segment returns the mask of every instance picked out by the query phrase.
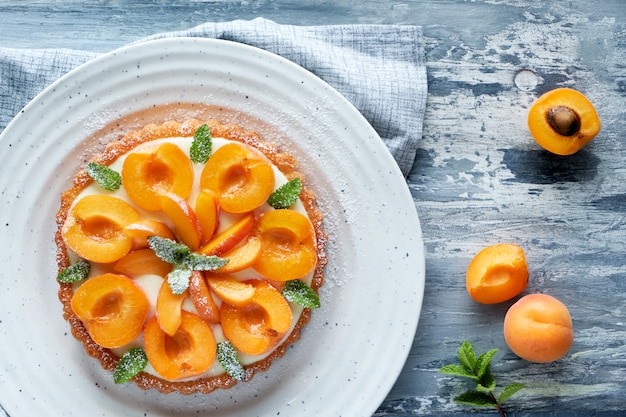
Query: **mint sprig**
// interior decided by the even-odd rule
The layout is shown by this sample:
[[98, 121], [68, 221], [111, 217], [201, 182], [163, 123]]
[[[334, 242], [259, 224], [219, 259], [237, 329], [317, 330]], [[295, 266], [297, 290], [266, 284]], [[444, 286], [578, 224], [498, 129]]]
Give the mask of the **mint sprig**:
[[439, 369], [440, 373], [470, 378], [476, 382], [476, 389], [467, 391], [455, 398], [456, 402], [469, 405], [495, 407], [498, 411], [501, 417], [507, 417], [501, 405], [504, 401], [523, 388], [525, 385], [518, 383], [513, 383], [505, 387], [497, 398], [494, 392], [496, 383], [490, 369], [491, 360], [498, 351], [498, 349], [493, 349], [486, 352], [477, 357], [474, 349], [470, 342], [465, 340], [461, 345], [458, 353], [460, 364], [452, 364], [446, 365]]
[[168, 284], [173, 294], [180, 295], [188, 288], [192, 270], [200, 270], [205, 271], [218, 269], [225, 265], [230, 260], [214, 256], [209, 256], [192, 252], [187, 246], [170, 239], [157, 236], [149, 236], [147, 239], [149, 246], [158, 258], [175, 266], [175, 268], [167, 275]]
[[89, 176], [93, 179], [103, 188], [109, 191], [114, 191], [120, 188], [122, 181], [121, 175], [116, 171], [106, 166], [99, 164], [95, 162], [89, 162], [87, 165], [86, 170]]
[[124, 353], [117, 366], [114, 372], [114, 382], [117, 384], [123, 384], [127, 382], [140, 372], [145, 369], [148, 363], [148, 359], [145, 352], [142, 348], [136, 347], [130, 349]]
[[207, 124], [203, 124], [198, 128], [194, 134], [194, 136], [190, 150], [190, 159], [195, 163], [206, 163], [210, 157], [212, 153], [212, 139], [210, 129]]
[[233, 344], [229, 341], [222, 341], [217, 344], [217, 353], [216, 355], [219, 362], [222, 366], [227, 374], [238, 381], [243, 381], [246, 375], [245, 371], [237, 357], [237, 352]]
[[302, 190], [302, 183], [300, 178], [296, 177], [281, 186], [270, 195], [268, 199], [268, 204], [276, 209], [285, 209], [290, 207], [296, 202], [300, 195]]
[[320, 300], [318, 296], [310, 287], [300, 280], [291, 280], [286, 282], [282, 290], [282, 295], [286, 300], [307, 308], [315, 309], [321, 306]]
[[90, 264], [86, 261], [81, 259], [76, 262], [63, 270], [57, 275], [57, 280], [62, 283], [72, 283], [80, 281], [85, 279], [88, 277], [90, 270]]

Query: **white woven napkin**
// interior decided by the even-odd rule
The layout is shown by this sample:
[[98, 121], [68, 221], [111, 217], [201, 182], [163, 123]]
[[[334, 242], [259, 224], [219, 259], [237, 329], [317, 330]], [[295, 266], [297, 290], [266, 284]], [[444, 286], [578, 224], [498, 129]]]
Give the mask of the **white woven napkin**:
[[[266, 19], [258, 18], [254, 20], [204, 24], [189, 30], [158, 34], [140, 41], [159, 38], [188, 36], [224, 39], [251, 45], [283, 56], [315, 74], [336, 89], [358, 109], [382, 138], [405, 176], [409, 173], [415, 159], [418, 142], [421, 137], [427, 90], [426, 71], [421, 27], [388, 25], [344, 25], [310, 26], [281, 25]], [[28, 50], [0, 48], [0, 133], [21, 109], [42, 90], [66, 72], [99, 55], [93, 52], [62, 49], [44, 49]]]

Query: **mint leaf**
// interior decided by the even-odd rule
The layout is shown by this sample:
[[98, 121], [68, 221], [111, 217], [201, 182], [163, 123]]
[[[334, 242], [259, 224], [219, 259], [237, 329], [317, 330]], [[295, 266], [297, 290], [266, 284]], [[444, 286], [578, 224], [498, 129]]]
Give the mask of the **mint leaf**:
[[498, 351], [498, 349], [492, 349], [482, 354], [477, 358], [475, 367], [478, 378], [482, 379], [485, 374], [489, 371], [490, 362], [493, 357]]
[[114, 191], [120, 188], [122, 181], [121, 175], [119, 173], [108, 167], [94, 162], [89, 162], [87, 165], [86, 170], [89, 176], [96, 181], [99, 185], [105, 189], [110, 191]]
[[206, 124], [202, 124], [196, 131], [192, 143], [190, 150], [190, 159], [195, 163], [206, 163], [210, 157], [212, 153], [212, 139], [209, 126]]
[[296, 177], [281, 186], [271, 194], [267, 201], [269, 205], [276, 209], [283, 209], [291, 207], [298, 199], [302, 190], [302, 183], [300, 178]]
[[192, 270], [205, 271], [210, 271], [220, 268], [230, 261], [227, 259], [221, 258], [217, 256], [211, 256], [190, 252], [181, 263], [183, 264]]
[[239, 381], [243, 381], [246, 375], [244, 370], [237, 357], [237, 352], [231, 341], [222, 341], [217, 344], [217, 359], [228, 375]]
[[114, 382], [117, 384], [122, 384], [127, 382], [144, 369], [148, 363], [148, 359], [145, 352], [142, 348], [136, 347], [130, 349], [124, 353], [117, 366], [114, 372]]
[[476, 389], [472, 391], [468, 391], [455, 398], [455, 402], [477, 406], [491, 406], [496, 408], [502, 417], [506, 415], [501, 406], [502, 403], [512, 395], [524, 387], [522, 384], [514, 383], [506, 387], [497, 399], [494, 393], [496, 386], [496, 381], [490, 369], [491, 360], [498, 351], [498, 349], [492, 349], [483, 353], [477, 357], [474, 349], [470, 342], [466, 340], [461, 343], [458, 353], [460, 364], [453, 364], [445, 365], [439, 369], [439, 373], [471, 378], [476, 381]]
[[170, 239], [157, 236], [151, 236], [147, 238], [149, 246], [160, 259], [166, 262], [177, 265], [182, 264], [187, 257], [191, 254], [191, 250], [187, 246], [178, 243]]
[[468, 391], [456, 397], [455, 400], [458, 403], [471, 405], [476, 406], [496, 406], [497, 404], [496, 402], [489, 394], [475, 391]]
[[459, 349], [459, 359], [462, 365], [469, 371], [473, 371], [476, 364], [476, 355], [473, 347], [469, 341], [464, 340], [461, 345]]
[[489, 368], [488, 368], [479, 379], [477, 385], [476, 389], [481, 392], [489, 393], [494, 390], [496, 386], [496, 382]]
[[286, 300], [307, 308], [315, 309], [321, 306], [320, 300], [318, 296], [310, 287], [300, 280], [291, 280], [286, 282], [286, 283], [282, 290], [282, 294]]
[[167, 276], [168, 285], [173, 294], [178, 295], [182, 294], [188, 289], [190, 281], [192, 274], [192, 270], [183, 266], [176, 266]]
[[525, 387], [525, 385], [523, 384], [517, 383], [513, 383], [504, 388], [504, 389], [498, 398], [498, 403], [502, 403], [514, 394]]
[[72, 283], [80, 281], [87, 278], [90, 271], [90, 264], [86, 261], [81, 259], [76, 262], [63, 270], [57, 275], [57, 280], [62, 283]]
[[455, 364], [449, 364], [451, 365], [446, 365], [439, 369], [440, 373], [458, 376], [466, 377], [471, 378], [477, 380], [477, 377], [472, 372], [467, 370], [464, 366]]

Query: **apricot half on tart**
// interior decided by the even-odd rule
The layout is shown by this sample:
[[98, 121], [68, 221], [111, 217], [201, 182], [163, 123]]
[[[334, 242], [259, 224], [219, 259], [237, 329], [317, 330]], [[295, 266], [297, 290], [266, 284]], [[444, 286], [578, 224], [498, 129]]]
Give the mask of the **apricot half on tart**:
[[139, 214], [134, 208], [124, 201], [118, 198], [106, 195], [90, 195], [81, 198], [70, 211], [62, 229], [63, 239], [70, 249], [83, 258], [90, 261], [101, 263], [110, 263], [118, 260], [130, 252], [134, 241], [124, 232], [125, 227], [139, 220]]
[[255, 270], [264, 276], [272, 280], [283, 281], [302, 278], [312, 271], [317, 261], [313, 228], [308, 218], [294, 210], [279, 209], [265, 212], [261, 215], [256, 224], [254, 233], [261, 241], [261, 253], [252, 265]]
[[575, 90], [567, 88], [558, 88], [542, 95], [531, 107], [528, 114], [528, 126], [533, 137], [540, 146], [552, 153], [564, 156], [576, 153], [594, 138], [600, 130], [601, 125], [599, 117], [593, 105], [583, 94]]
[[265, 281], [257, 280], [247, 281], [254, 286], [254, 294], [249, 301], [237, 306], [224, 302], [221, 307], [220, 316], [223, 330], [225, 335], [239, 351], [252, 355], [259, 355], [268, 351], [278, 343], [290, 328], [292, 323], [292, 312], [287, 302], [277, 289]]
[[161, 328], [155, 316], [147, 322], [144, 332], [144, 345], [146, 354], [151, 364], [160, 375], [169, 380], [177, 380], [192, 377], [203, 373], [210, 368], [216, 358], [217, 345], [212, 330], [206, 322], [196, 315], [182, 310], [180, 326], [172, 336], [167, 335]]
[[99, 345], [108, 348], [114, 348], [126, 345], [135, 339], [142, 331], [150, 306], [149, 301], [141, 289], [137, 287], [131, 279], [122, 275], [108, 273], [88, 279], [77, 289], [71, 300], [71, 307], [75, 314], [83, 323], [92, 339]]
[[230, 143], [218, 149], [207, 162], [201, 174], [200, 186], [216, 193], [221, 209], [231, 213], [244, 213], [252, 211], [265, 203], [272, 192], [274, 187], [274, 172], [270, 163], [262, 156], [251, 149], [236, 143]]
[[191, 160], [178, 146], [172, 143], [167, 142], [158, 146], [150, 152], [142, 153], [138, 152], [129, 154], [125, 160], [122, 169], [122, 181], [125, 189], [132, 201], [140, 207], [149, 210], [161, 210], [161, 196], [173, 193], [185, 199], [189, 196], [193, 183], [193, 169]]

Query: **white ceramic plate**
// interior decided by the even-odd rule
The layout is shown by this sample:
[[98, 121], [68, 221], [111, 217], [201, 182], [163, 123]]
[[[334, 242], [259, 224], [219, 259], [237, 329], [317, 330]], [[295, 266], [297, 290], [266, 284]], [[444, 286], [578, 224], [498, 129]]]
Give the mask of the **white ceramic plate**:
[[[221, 416], [369, 416], [375, 411], [395, 383], [412, 345], [421, 308], [424, 286], [424, 257], [419, 220], [405, 180], [378, 136], [358, 111], [330, 86], [292, 62], [258, 49], [226, 41], [180, 38], [143, 43], [109, 53], [72, 71], [35, 98], [5, 130], [0, 139], [1, 240], [0, 259], [0, 409], [12, 416], [193, 416], [214, 414]], [[54, 232], [60, 193], [69, 186], [72, 176], [99, 141], [85, 139], [108, 123], [131, 112], [178, 102], [219, 104], [214, 113], [255, 127], [298, 157], [323, 210], [330, 239], [326, 283], [321, 292], [323, 307], [315, 311], [300, 340], [266, 372], [257, 374], [251, 382], [207, 395], [162, 395], [153, 390], [145, 392], [131, 384], [116, 386], [95, 360], [85, 356], [82, 345], [70, 336], [57, 296]], [[253, 119], [265, 120], [270, 126], [255, 126]]]

